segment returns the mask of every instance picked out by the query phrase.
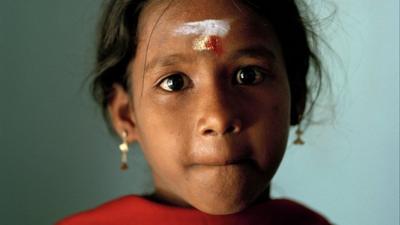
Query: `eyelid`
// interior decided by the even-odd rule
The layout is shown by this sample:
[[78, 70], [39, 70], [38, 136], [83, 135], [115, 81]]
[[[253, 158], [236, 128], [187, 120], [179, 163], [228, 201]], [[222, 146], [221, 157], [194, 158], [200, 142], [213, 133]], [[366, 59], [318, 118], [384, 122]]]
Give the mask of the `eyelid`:
[[241, 66], [235, 70], [235, 74], [240, 70], [247, 69], [245, 68], [250, 68], [254, 69], [263, 74], [268, 76], [272, 76], [273, 75], [272, 70], [273, 69], [267, 68], [264, 66], [262, 66], [254, 64], [250, 64], [248, 65]]
[[[269, 78], [272, 77], [272, 73], [271, 70], [263, 68], [263, 67], [255, 65], [245, 65], [247, 66], [242, 66], [235, 70], [234, 74], [233, 75], [233, 83], [236, 85], [256, 85], [262, 83], [264, 80]], [[252, 84], [245, 84], [238, 82], [237, 78], [238, 74], [238, 72], [245, 69], [249, 69], [249, 68], [260, 74], [260, 76], [262, 76], [260, 81]]]
[[[189, 77], [185, 74], [181, 72], [173, 72], [163, 76], [156, 81], [154, 87], [155, 88], [167, 93], [172, 93], [181, 91], [186, 89], [190, 87], [191, 85], [191, 81]], [[181, 89], [176, 91], [169, 91], [163, 88], [161, 88], [161, 85], [166, 79], [171, 77], [175, 75], [179, 75], [183, 78], [185, 86]]]

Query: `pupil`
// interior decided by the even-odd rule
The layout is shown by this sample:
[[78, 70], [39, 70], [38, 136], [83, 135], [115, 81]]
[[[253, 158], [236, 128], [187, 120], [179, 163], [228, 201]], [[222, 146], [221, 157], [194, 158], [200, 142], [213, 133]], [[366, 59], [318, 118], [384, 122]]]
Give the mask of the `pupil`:
[[239, 79], [240, 79], [242, 83], [249, 84], [253, 83], [254, 82], [256, 78], [256, 74], [255, 71], [249, 68], [246, 68], [242, 69], [240, 74], [239, 75]]
[[182, 77], [179, 75], [174, 75], [170, 77], [167, 82], [167, 86], [172, 90], [178, 90], [182, 89], [183, 85], [184, 85], [184, 81]]

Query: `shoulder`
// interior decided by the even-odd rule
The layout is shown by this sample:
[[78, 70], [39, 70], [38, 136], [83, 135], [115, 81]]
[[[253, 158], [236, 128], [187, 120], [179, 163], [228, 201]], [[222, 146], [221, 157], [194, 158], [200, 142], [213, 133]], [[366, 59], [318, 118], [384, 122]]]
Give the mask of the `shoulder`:
[[[101, 205], [95, 208], [74, 214], [63, 219], [56, 223], [56, 225], [93, 225], [108, 224], [106, 225], [119, 224], [128, 218], [124, 218], [128, 216], [135, 216], [146, 211], [146, 207], [142, 207], [143, 201], [138, 197], [131, 195], [127, 195], [129, 196], [124, 196], [117, 199], [112, 200]], [[118, 221], [115, 219], [118, 218]]]
[[313, 225], [330, 225], [331, 223], [325, 218], [320, 214], [313, 210], [300, 203], [287, 199], [274, 199], [269, 202], [270, 211], [276, 216], [273, 217], [277, 220], [275, 224], [282, 224]]

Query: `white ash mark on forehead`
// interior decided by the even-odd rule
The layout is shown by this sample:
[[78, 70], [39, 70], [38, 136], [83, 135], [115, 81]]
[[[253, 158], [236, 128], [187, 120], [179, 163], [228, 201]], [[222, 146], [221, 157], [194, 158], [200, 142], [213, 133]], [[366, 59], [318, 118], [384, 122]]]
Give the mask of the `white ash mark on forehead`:
[[230, 28], [230, 24], [231, 23], [226, 20], [202, 20], [204, 21], [189, 22], [185, 23], [181, 26], [176, 29], [175, 29], [174, 33], [177, 35], [192, 35], [213, 36], [217, 36], [224, 37], [229, 32]]

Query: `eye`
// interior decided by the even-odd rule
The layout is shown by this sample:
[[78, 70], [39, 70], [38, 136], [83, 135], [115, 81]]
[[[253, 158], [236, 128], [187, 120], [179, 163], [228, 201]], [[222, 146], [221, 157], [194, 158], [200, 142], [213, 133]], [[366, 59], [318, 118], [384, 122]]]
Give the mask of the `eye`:
[[234, 78], [234, 82], [238, 84], [247, 85], [254, 85], [260, 83], [264, 80], [265, 76], [265, 72], [261, 71], [263, 70], [256, 67], [252, 67], [248, 66], [250, 67], [245, 67], [238, 70], [237, 71]]
[[170, 92], [178, 91], [183, 89], [187, 87], [189, 83], [189, 81], [187, 77], [181, 74], [174, 74], [165, 78], [160, 82], [159, 86], [164, 90]]

